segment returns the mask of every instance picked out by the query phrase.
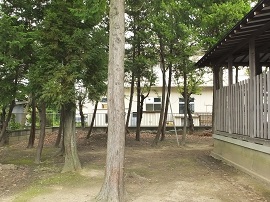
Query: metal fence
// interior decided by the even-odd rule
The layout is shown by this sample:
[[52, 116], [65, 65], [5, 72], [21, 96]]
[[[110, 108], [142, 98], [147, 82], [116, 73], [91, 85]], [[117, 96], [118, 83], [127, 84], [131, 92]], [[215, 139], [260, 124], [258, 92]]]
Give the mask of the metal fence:
[[[18, 129], [29, 128], [31, 124], [31, 117], [29, 114], [21, 113], [13, 114], [12, 118], [9, 124], [9, 129]], [[212, 126], [212, 113], [194, 113], [193, 116], [194, 126]], [[143, 113], [141, 124], [142, 127], [154, 127], [158, 126], [159, 120], [159, 113]], [[183, 126], [184, 120], [184, 114], [178, 114], [174, 113], [174, 114], [169, 113], [167, 117], [167, 125], [172, 127], [175, 123], [175, 126], [179, 127]], [[46, 113], [46, 127], [58, 127], [60, 123], [60, 114], [56, 113]], [[106, 127], [108, 123], [108, 117], [107, 113], [97, 113], [94, 122], [94, 127]], [[130, 117], [129, 124], [130, 127], [136, 127], [137, 121], [137, 113], [133, 112]], [[92, 120], [93, 114], [89, 113], [84, 115], [85, 119], [85, 127], [90, 126]], [[79, 114], [76, 114], [76, 126], [81, 126], [81, 118]], [[36, 122], [38, 128], [40, 124], [39, 120], [39, 116], [37, 113]]]

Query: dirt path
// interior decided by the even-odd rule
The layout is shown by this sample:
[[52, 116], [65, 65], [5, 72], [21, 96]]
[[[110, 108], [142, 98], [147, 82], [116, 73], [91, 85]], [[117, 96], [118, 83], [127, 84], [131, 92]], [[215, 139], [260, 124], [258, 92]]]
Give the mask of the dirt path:
[[[216, 202], [223, 201], [227, 202], [270, 201], [270, 186], [219, 161], [212, 158], [210, 154], [213, 145], [211, 137], [199, 136], [198, 134], [189, 136], [186, 147], [177, 147], [174, 136], [168, 136], [165, 142], [160, 143], [158, 147], [151, 147], [150, 144], [153, 138], [152, 134], [143, 134], [141, 143], [133, 140], [133, 135], [130, 135], [127, 141], [126, 155], [125, 182], [127, 194], [126, 195], [126, 201], [143, 202], [179, 202], [183, 201], [197, 202], [210, 201]], [[71, 177], [68, 173], [64, 177], [58, 172], [62, 165], [62, 160], [54, 160], [54, 169], [48, 168], [49, 164], [37, 170], [37, 167], [29, 167], [25, 166], [25, 175], [30, 177], [32, 173], [30, 169], [35, 170], [32, 180], [20, 179], [12, 192], [12, 186], [7, 194], [0, 195], [0, 201], [8, 202], [12, 201], [49, 202], [53, 201], [62, 202], [88, 202], [95, 201], [95, 196], [97, 195], [102, 184], [105, 159], [105, 154], [106, 136], [102, 135], [93, 135], [89, 141], [84, 140], [83, 138], [79, 139], [79, 150], [80, 158], [84, 168], [80, 175], [73, 174]], [[14, 173], [21, 171], [20, 169], [13, 170], [13, 177], [17, 176]], [[0, 187], [6, 186], [2, 180], [0, 180]], [[8, 162], [9, 157], [5, 157], [3, 161]], [[3, 155], [3, 151], [0, 151], [0, 155]], [[48, 155], [53, 151], [47, 151]], [[4, 174], [2, 169], [0, 176]]]

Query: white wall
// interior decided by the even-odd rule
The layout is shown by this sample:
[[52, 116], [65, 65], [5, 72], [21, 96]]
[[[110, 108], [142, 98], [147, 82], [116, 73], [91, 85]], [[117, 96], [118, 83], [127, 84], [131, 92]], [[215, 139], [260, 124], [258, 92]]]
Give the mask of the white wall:
[[[191, 95], [193, 96], [190, 96], [195, 98], [194, 103], [195, 109], [195, 113], [198, 112], [212, 112], [212, 105], [213, 97], [212, 87], [203, 87], [201, 94], [202, 95]], [[172, 88], [172, 89], [170, 101], [172, 108], [173, 113], [179, 114], [179, 101], [180, 95], [175, 87]], [[150, 91], [149, 97], [161, 97], [161, 87], [153, 87], [151, 93]], [[126, 87], [125, 92], [125, 105], [126, 111], [128, 110], [129, 98], [130, 89]], [[131, 111], [135, 112], [137, 111], [136, 106], [137, 108], [137, 97], [135, 93], [133, 99], [132, 109]], [[144, 109], [145, 111], [145, 107], [146, 103], [144, 103]]]
[[[194, 124], [199, 126], [199, 119], [196, 113], [206, 113], [204, 112], [211, 113], [212, 111], [212, 99], [213, 101], [212, 92], [212, 87], [203, 87], [201, 95], [192, 95], [194, 98], [194, 106], [195, 110], [194, 114]], [[170, 101], [175, 120], [177, 125], [182, 125], [183, 119], [183, 115], [179, 114], [179, 101], [180, 95], [177, 91], [177, 87], [173, 87], [171, 92], [171, 96]], [[99, 102], [98, 107], [95, 126], [107, 126], [106, 119], [107, 110], [106, 107], [106, 103]], [[159, 119], [159, 112], [154, 113], [150, 113], [144, 112], [142, 121], [142, 126], [157, 126]], [[94, 107], [94, 103], [85, 103], [83, 110], [85, 114], [88, 114], [88, 118], [87, 122], [90, 124]], [[148, 98], [152, 98], [161, 97], [161, 87], [153, 87], [150, 93]], [[125, 87], [125, 108], [126, 114], [128, 111], [129, 102], [130, 96], [130, 89]], [[133, 98], [133, 102], [131, 112], [137, 112], [137, 96], [135, 91]], [[130, 122], [131, 127], [136, 125], [136, 118], [133, 117], [131, 113]], [[144, 111], [146, 110], [146, 102], [144, 102]], [[169, 116], [167, 121], [172, 121]], [[170, 107], [168, 113], [171, 114], [171, 110]], [[79, 113], [77, 110], [77, 114]]]

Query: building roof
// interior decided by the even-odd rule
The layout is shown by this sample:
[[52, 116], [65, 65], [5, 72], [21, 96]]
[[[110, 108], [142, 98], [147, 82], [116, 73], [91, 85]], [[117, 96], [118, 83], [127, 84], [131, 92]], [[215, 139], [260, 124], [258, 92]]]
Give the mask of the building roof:
[[256, 51], [259, 55], [259, 61], [261, 65], [268, 66], [270, 61], [270, 0], [262, 0], [240, 21], [216, 44], [197, 62], [197, 67], [203, 67], [207, 66], [216, 67], [227, 66], [228, 62], [228, 58], [231, 54], [232, 56], [234, 66], [248, 66], [249, 62], [249, 41], [254, 38], [255, 42]]

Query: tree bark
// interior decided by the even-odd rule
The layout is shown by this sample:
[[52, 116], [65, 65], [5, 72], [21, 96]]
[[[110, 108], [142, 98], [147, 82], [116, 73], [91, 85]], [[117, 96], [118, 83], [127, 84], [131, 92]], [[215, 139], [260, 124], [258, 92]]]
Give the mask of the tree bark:
[[118, 202], [124, 202], [124, 164], [125, 142], [125, 120], [124, 97], [124, 56], [125, 50], [124, 9], [124, 0], [110, 0], [110, 26], [109, 49], [108, 83], [108, 131], [107, 154], [106, 164], [105, 179], [97, 200], [109, 202], [109, 201]]
[[140, 103], [140, 114], [139, 121], [139, 125], [141, 125], [142, 117], [143, 113], [143, 109], [144, 101], [145, 100], [147, 96], [144, 96], [142, 93], [141, 95], [140, 98], [141, 96]]
[[7, 117], [4, 121], [3, 123], [1, 132], [0, 137], [0, 146], [7, 145], [9, 142], [9, 136], [7, 132], [8, 124], [11, 119], [13, 109], [15, 105], [15, 100], [12, 100], [9, 106], [9, 110], [7, 116]]
[[187, 126], [187, 107], [188, 103], [187, 94], [187, 74], [184, 70], [184, 98], [185, 102], [183, 103], [185, 103], [184, 108], [184, 121], [183, 132], [181, 144], [182, 145], [184, 146], [186, 143]]
[[1, 131], [5, 120], [6, 114], [6, 106], [3, 106], [2, 109], [0, 123], [0, 129]]
[[140, 80], [140, 76], [138, 73], [137, 84], [137, 110], [136, 125], [136, 135], [135, 139], [136, 141], [140, 141], [140, 119], [141, 115], [140, 104], [141, 95], [140, 97], [141, 93]]
[[164, 48], [163, 43], [161, 38], [159, 36], [160, 50], [160, 54], [161, 64], [160, 62], [161, 67], [163, 84], [162, 85], [162, 99], [160, 115], [158, 129], [157, 128], [157, 133], [154, 139], [152, 146], [155, 145], [157, 145], [159, 140], [160, 140], [160, 136], [162, 131], [162, 127], [164, 118], [165, 100], [165, 92], [166, 78], [165, 71], [166, 73], [164, 53]]
[[28, 144], [27, 148], [33, 148], [34, 146], [35, 139], [36, 125], [36, 104], [35, 99], [36, 98], [32, 97], [31, 108], [32, 108], [31, 117], [31, 125], [30, 134], [28, 142]]
[[188, 121], [189, 130], [191, 134], [194, 132], [194, 123], [192, 113], [190, 107], [190, 95], [188, 95], [187, 101], [188, 99], [187, 107]]
[[41, 161], [41, 156], [44, 144], [45, 135], [46, 123], [46, 104], [43, 102], [42, 102], [39, 109], [40, 121], [40, 130], [39, 141], [38, 145], [37, 150], [35, 161], [36, 164], [39, 164]]
[[81, 97], [79, 100], [79, 110], [81, 121], [81, 127], [84, 128], [85, 126], [85, 119], [83, 111], [83, 102]]
[[94, 109], [93, 116], [92, 118], [90, 127], [87, 135], [86, 139], [89, 139], [93, 129], [94, 125], [94, 123], [96, 115], [98, 105], [98, 101], [96, 101]]
[[63, 107], [61, 107], [60, 112], [60, 123], [59, 125], [57, 138], [55, 143], [55, 147], [59, 147], [61, 140], [63, 136], [63, 118], [64, 116]]
[[7, 117], [3, 123], [2, 129], [0, 135], [0, 146], [2, 146], [9, 143], [9, 136], [7, 132], [8, 124], [11, 118], [13, 109], [15, 106], [16, 102], [15, 100], [17, 92], [18, 84], [18, 80], [19, 72], [18, 67], [15, 72], [14, 84], [13, 89], [13, 100], [12, 98], [11, 102], [9, 106], [9, 109]]
[[130, 96], [128, 111], [126, 121], [126, 130], [127, 134], [129, 132], [128, 129], [130, 118], [131, 111], [132, 105], [133, 100], [134, 90], [135, 77], [133, 72], [132, 73], [131, 87]]
[[63, 121], [64, 125], [63, 131], [64, 137], [65, 159], [64, 168], [63, 166], [62, 172], [66, 172], [77, 171], [81, 170], [81, 166], [78, 155], [75, 131], [75, 112], [76, 108], [75, 103], [67, 103], [63, 105], [64, 111], [64, 117]]
[[166, 127], [167, 122], [168, 110], [170, 101], [171, 89], [171, 85], [172, 69], [172, 64], [170, 64], [169, 67], [169, 76], [168, 80], [167, 93], [165, 106], [164, 115], [163, 126], [162, 128], [161, 141], [164, 141], [165, 137]]

